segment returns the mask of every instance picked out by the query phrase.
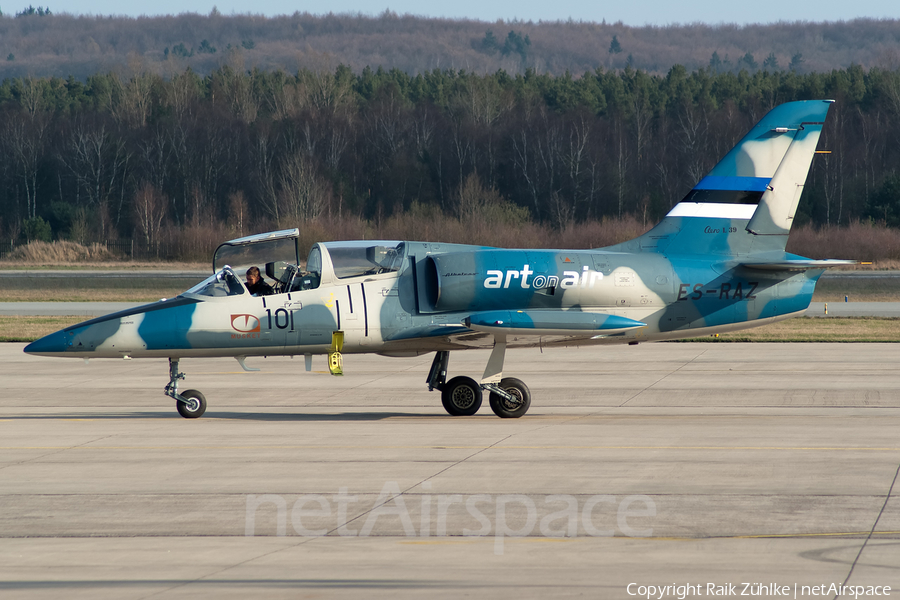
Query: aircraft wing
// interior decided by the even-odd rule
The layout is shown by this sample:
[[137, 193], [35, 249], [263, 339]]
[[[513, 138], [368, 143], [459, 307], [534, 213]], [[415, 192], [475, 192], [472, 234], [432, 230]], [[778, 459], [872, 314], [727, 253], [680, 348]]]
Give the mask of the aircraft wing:
[[468, 347], [491, 347], [483, 340], [491, 340], [486, 334], [504, 334], [518, 336], [539, 336], [545, 338], [549, 344], [552, 338], [559, 342], [576, 337], [584, 339], [619, 334], [634, 329], [646, 327], [646, 323], [619, 316], [595, 312], [536, 310], [487, 310], [474, 313], [464, 319], [462, 323], [432, 324], [415, 328], [407, 328], [385, 338], [385, 342], [402, 342], [416, 339], [441, 338]]
[[801, 271], [815, 269], [822, 269], [841, 266], [847, 266], [859, 264], [858, 261], [850, 260], [826, 259], [821, 260], [805, 259], [797, 259], [795, 260], [787, 260], [756, 262], [746, 262], [740, 263], [740, 266], [750, 269], [766, 271]]

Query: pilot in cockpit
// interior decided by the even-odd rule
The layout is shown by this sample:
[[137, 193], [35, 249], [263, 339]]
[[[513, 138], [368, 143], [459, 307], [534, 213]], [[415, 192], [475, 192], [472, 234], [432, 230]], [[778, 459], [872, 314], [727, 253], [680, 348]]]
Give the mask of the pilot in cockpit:
[[259, 267], [253, 266], [246, 271], [246, 284], [249, 292], [254, 296], [267, 296], [273, 294], [273, 288], [261, 278]]

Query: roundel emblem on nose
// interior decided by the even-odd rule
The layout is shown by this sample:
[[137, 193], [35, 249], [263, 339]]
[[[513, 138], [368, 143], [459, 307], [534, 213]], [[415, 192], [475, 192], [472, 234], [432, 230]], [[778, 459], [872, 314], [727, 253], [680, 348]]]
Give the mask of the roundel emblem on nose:
[[260, 321], [256, 316], [249, 314], [238, 314], [234, 315], [231, 315], [231, 325], [234, 330], [241, 333], [251, 333], [260, 331]]

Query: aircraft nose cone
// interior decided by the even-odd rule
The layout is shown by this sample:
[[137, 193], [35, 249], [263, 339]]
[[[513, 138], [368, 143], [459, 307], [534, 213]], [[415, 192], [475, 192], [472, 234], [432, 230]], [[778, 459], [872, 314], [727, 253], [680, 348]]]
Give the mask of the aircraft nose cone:
[[68, 345], [68, 340], [69, 336], [63, 331], [58, 331], [41, 338], [33, 342], [24, 348], [24, 352], [29, 354], [40, 355], [54, 355], [66, 352]]

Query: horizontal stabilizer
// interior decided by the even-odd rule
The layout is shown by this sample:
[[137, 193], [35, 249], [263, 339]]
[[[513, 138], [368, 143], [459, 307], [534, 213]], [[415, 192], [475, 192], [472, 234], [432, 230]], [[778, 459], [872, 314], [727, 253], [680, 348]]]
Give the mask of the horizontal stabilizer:
[[646, 324], [629, 318], [601, 313], [573, 311], [526, 310], [515, 311], [511, 310], [500, 310], [475, 313], [465, 319], [464, 324], [472, 330], [492, 333], [522, 335], [575, 335], [596, 334], [610, 335], [648, 326]]
[[843, 266], [849, 266], [858, 264], [858, 261], [849, 260], [827, 259], [822, 260], [804, 259], [798, 259], [796, 260], [788, 260], [761, 262], [753, 262], [741, 263], [741, 266], [750, 269], [768, 271], [801, 271], [815, 269], [822, 269]]

